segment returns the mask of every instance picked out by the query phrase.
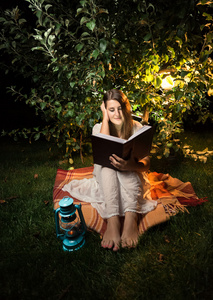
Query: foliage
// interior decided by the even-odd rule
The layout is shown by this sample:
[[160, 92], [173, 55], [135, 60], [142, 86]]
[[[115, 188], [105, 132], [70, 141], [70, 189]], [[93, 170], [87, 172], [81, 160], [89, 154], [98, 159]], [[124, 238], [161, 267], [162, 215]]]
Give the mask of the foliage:
[[[54, 6], [43, 1], [28, 1], [32, 10], [38, 18], [37, 23], [38, 28], [29, 32], [28, 26], [24, 27], [26, 23], [25, 19], [20, 18], [20, 12], [17, 7], [11, 11], [6, 11], [6, 18], [2, 18], [1, 20], [8, 31], [4, 33], [3, 37], [6, 42], [1, 46], [10, 54], [15, 53], [17, 57], [12, 63], [13, 69], [20, 68], [21, 73], [28, 77], [32, 77], [33, 85], [30, 95], [24, 94], [12, 87], [11, 90], [19, 98], [23, 98], [31, 106], [35, 107], [36, 113], [42, 112], [48, 124], [42, 130], [39, 128], [34, 128], [34, 136], [35, 140], [39, 139], [41, 134], [45, 135], [47, 139], [54, 138], [57, 142], [58, 146], [63, 146], [66, 142], [66, 152], [78, 150], [83, 147], [83, 137], [87, 136], [93, 126], [101, 116], [97, 106], [96, 100], [91, 104], [91, 98], [97, 90], [96, 85], [105, 76], [104, 72], [103, 65], [97, 58], [98, 55], [105, 51], [104, 40], [99, 40], [96, 35], [97, 31], [94, 27], [98, 15], [106, 14], [108, 12], [95, 6], [88, 12], [89, 17], [80, 17], [81, 10], [86, 13], [85, 1], [81, 1], [83, 8], [78, 8], [77, 13], [70, 8], [66, 11], [57, 3], [54, 13], [49, 12]], [[26, 128], [21, 134], [25, 136], [30, 133]], [[19, 131], [15, 130], [11, 134], [19, 134]], [[27, 46], [27, 51], [21, 45]], [[71, 16], [76, 14], [76, 19]], [[58, 16], [59, 11], [62, 13]], [[80, 33], [80, 28], [83, 29]]]
[[[18, 7], [10, 11], [6, 10], [0, 20], [3, 26], [1, 33], [1, 45], [0, 50], [8, 55], [11, 64], [7, 64], [6, 70], [20, 73], [26, 78], [30, 78], [32, 88], [30, 93], [23, 93], [13, 86], [11, 90], [19, 99], [23, 99], [27, 104], [35, 108], [37, 114], [43, 114], [47, 124], [42, 128], [15, 130], [11, 134], [28, 136], [33, 135], [35, 139], [39, 139], [42, 134], [48, 139], [54, 138], [59, 146], [66, 146], [67, 157], [74, 151], [89, 151], [88, 137], [92, 127], [101, 117], [99, 108], [103, 91], [115, 87], [123, 89], [131, 101], [133, 109], [136, 113], [149, 112], [150, 122], [156, 125], [156, 151], [167, 157], [173, 151], [179, 151], [182, 147], [178, 139], [183, 130], [184, 120], [191, 118], [191, 122], [205, 122], [213, 117], [209, 107], [213, 90], [212, 57], [212, 39], [213, 35], [211, 10], [213, 5], [211, 1], [203, 0], [199, 2], [192, 0], [185, 6], [181, 0], [172, 3], [168, 1], [134, 0], [116, 1], [108, 0], [103, 3], [98, 0], [65, 1], [53, 0], [27, 0], [30, 11], [34, 16], [34, 20], [30, 22], [21, 13]], [[167, 85], [164, 89], [162, 83], [166, 80]]]

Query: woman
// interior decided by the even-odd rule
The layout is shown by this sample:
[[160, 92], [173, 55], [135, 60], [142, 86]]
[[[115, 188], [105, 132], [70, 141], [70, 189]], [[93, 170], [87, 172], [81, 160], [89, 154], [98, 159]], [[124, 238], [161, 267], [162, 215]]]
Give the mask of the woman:
[[[116, 252], [120, 246], [125, 247], [135, 247], [138, 242], [138, 213], [144, 214], [152, 210], [156, 207], [156, 201], [151, 200], [150, 192], [149, 188], [150, 186], [145, 173], [149, 168], [150, 162], [149, 157], [146, 157], [140, 161], [135, 161], [133, 152], [129, 160], [125, 160], [113, 154], [109, 158], [110, 162], [116, 169], [116, 170], [98, 165], [94, 165], [93, 179], [73, 180], [62, 189], [68, 191], [72, 195], [80, 200], [90, 202], [92, 206], [96, 208], [102, 218], [107, 219], [107, 228], [104, 234], [101, 244], [103, 248], [111, 249]], [[127, 98], [121, 90], [113, 89], [105, 93], [101, 107], [103, 118], [102, 123], [94, 125], [93, 134], [101, 133], [115, 136], [120, 138], [127, 139], [135, 132], [143, 126], [140, 123], [132, 120], [131, 113], [131, 107]], [[124, 216], [124, 223], [121, 229], [120, 216]]]

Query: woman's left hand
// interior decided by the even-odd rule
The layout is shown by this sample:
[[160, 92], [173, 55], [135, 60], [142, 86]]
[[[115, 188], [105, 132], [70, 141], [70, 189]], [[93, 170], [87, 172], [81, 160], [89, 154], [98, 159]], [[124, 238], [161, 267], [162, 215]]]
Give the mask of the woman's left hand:
[[129, 160], [125, 160], [121, 158], [114, 154], [111, 155], [109, 159], [110, 159], [111, 163], [114, 167], [120, 171], [135, 171], [137, 168], [137, 163], [132, 154]]
[[150, 159], [148, 156], [139, 161], [136, 161], [134, 157], [134, 153], [132, 153], [130, 158], [129, 160], [125, 160], [121, 158], [114, 154], [111, 155], [109, 159], [110, 159], [112, 165], [119, 171], [134, 171], [143, 172], [148, 171], [148, 170], [150, 166]]

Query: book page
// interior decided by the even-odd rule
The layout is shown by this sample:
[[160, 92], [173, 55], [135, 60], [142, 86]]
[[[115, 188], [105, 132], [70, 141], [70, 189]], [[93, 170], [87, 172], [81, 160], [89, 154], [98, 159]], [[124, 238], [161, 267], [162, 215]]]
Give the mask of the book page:
[[118, 143], [123, 144], [127, 141], [124, 139], [113, 136], [100, 133], [97, 134], [93, 136], [95, 136], [111, 141], [117, 142]]
[[133, 139], [142, 133], [150, 129], [152, 127], [148, 125], [145, 125], [141, 128], [131, 136], [130, 137], [128, 140], [129, 141]]

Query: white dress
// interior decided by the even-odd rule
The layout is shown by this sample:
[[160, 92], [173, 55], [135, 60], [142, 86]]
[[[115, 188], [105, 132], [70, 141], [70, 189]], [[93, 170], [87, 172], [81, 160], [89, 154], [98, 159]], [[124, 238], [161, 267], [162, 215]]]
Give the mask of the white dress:
[[[78, 180], [74, 180], [65, 185], [62, 190], [68, 192], [73, 197], [85, 202], [89, 202], [98, 212], [103, 219], [108, 219], [109, 217], [117, 215], [124, 216], [127, 211], [135, 212], [145, 214], [156, 208], [158, 202], [151, 199], [150, 184], [147, 177], [146, 172], [139, 173], [130, 171], [126, 172], [117, 171], [113, 169], [103, 167], [95, 164], [93, 174], [93, 178]], [[133, 132], [134, 133], [143, 126], [138, 122], [134, 121]], [[96, 124], [93, 128], [93, 134], [99, 133], [101, 128], [101, 124]]]

